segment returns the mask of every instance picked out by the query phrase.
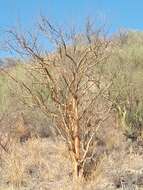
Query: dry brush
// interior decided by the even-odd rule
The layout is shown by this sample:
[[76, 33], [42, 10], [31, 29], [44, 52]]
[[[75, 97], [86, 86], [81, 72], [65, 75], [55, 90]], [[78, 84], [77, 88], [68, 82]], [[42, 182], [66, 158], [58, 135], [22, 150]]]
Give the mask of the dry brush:
[[107, 62], [108, 57], [110, 56], [112, 43], [102, 33], [102, 29], [94, 30], [91, 26], [90, 22], [87, 22], [86, 27], [85, 34], [79, 34], [74, 32], [66, 33], [55, 27], [43, 16], [39, 25], [39, 34], [43, 35], [42, 39], [52, 42], [56, 47], [54, 53], [49, 53], [41, 48], [37, 37], [30, 33], [25, 34], [19, 33], [15, 30], [8, 30], [8, 36], [9, 40], [6, 42], [10, 50], [16, 52], [26, 60], [27, 56], [30, 64], [24, 64], [23, 66], [26, 70], [26, 75], [29, 82], [25, 83], [22, 79], [18, 79], [14, 76], [7, 72], [10, 78], [15, 81], [18, 88], [20, 87], [23, 97], [23, 102], [28, 104], [30, 98], [30, 105], [40, 110], [53, 121], [53, 125], [64, 140], [67, 145], [70, 157], [73, 163], [73, 175], [77, 178], [85, 174], [85, 166], [88, 161], [96, 159], [95, 156], [96, 149], [95, 136], [102, 125], [111, 114], [112, 106], [112, 102], [108, 100], [108, 90], [112, 84], [112, 79], [108, 80], [108, 76], [103, 75], [102, 68]]

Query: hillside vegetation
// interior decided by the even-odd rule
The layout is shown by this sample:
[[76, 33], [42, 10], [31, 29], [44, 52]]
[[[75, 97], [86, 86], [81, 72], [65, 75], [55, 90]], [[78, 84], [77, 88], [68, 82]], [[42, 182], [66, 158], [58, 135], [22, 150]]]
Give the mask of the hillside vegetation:
[[[8, 59], [9, 65], [1, 65], [0, 76], [0, 190], [8, 190], [12, 189], [29, 190], [77, 190], [109, 190], [134, 189], [143, 190], [143, 32], [127, 31], [113, 36], [104, 41], [99, 35], [95, 40], [93, 35], [89, 36], [78, 38], [75, 44], [65, 45], [62, 41], [62, 46], [53, 53], [46, 55], [42, 52], [42, 55], [47, 62], [44, 66], [39, 67], [42, 61], [30, 52], [28, 59]], [[62, 116], [64, 116], [69, 129], [75, 121], [75, 115], [73, 120], [69, 118], [74, 112], [74, 107], [70, 108], [75, 93], [79, 98], [78, 112], [84, 114], [82, 120], [79, 119], [80, 132], [79, 139], [75, 139], [78, 135], [68, 134], [63, 125]], [[72, 72], [75, 68], [73, 58], [78, 62], [88, 48], [93, 50], [89, 54], [85, 59], [79, 73], [75, 71], [77, 77], [72, 81]], [[75, 160], [80, 164], [78, 170], [83, 169], [82, 177], [79, 181], [74, 179], [73, 164], [75, 168]], [[76, 152], [76, 140], [80, 140], [80, 144], [83, 149], [80, 150], [80, 155], [83, 159], [77, 158], [74, 160], [71, 155]], [[55, 81], [58, 88], [55, 87], [51, 81], [46, 79], [45, 73], [41, 71], [41, 67], [45, 69], [47, 67]], [[75, 86], [78, 82], [77, 78], [80, 79], [79, 87], [80, 91], [76, 94]], [[61, 111], [61, 116], [58, 107], [65, 104], [68, 108], [65, 112], [65, 106]], [[54, 63], [56, 67], [48, 67], [48, 61]], [[49, 113], [55, 113], [59, 116], [50, 117]], [[91, 69], [89, 64], [97, 62]], [[90, 105], [86, 113], [84, 111], [89, 103]], [[70, 143], [74, 146], [75, 150], [71, 150]], [[72, 88], [69, 88], [67, 82], [71, 83]], [[86, 75], [90, 80], [86, 83]], [[89, 43], [91, 39], [95, 44]], [[48, 87], [44, 84], [48, 81]], [[31, 90], [29, 94], [27, 87]], [[78, 75], [83, 72], [85, 75]], [[84, 73], [84, 69], [88, 71]], [[23, 49], [24, 51], [29, 49]]]

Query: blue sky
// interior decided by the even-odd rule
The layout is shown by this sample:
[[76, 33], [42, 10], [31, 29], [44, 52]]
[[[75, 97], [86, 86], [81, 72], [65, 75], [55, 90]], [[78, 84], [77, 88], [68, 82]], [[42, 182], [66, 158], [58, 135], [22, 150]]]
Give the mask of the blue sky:
[[[107, 22], [111, 33], [116, 31], [120, 28], [125, 28], [132, 29], [143, 30], [143, 0], [0, 0], [0, 29], [4, 29], [10, 27], [19, 23], [27, 29], [32, 29], [36, 21], [39, 17], [40, 13], [50, 18], [56, 25], [56, 23], [67, 27], [72, 25], [76, 25], [82, 27], [84, 22], [87, 17], [91, 17], [93, 20], [97, 18], [102, 20], [103, 22]], [[0, 57], [4, 54], [0, 51]]]
[[101, 17], [106, 19], [110, 25], [112, 31], [116, 31], [119, 28], [130, 28], [143, 30], [143, 0], [0, 0], [0, 28], [14, 25], [19, 22], [26, 27], [30, 28], [34, 22], [35, 23], [37, 18], [39, 18], [40, 12], [58, 23], [65, 25], [76, 24], [81, 25], [86, 17], [89, 16], [92, 18]]

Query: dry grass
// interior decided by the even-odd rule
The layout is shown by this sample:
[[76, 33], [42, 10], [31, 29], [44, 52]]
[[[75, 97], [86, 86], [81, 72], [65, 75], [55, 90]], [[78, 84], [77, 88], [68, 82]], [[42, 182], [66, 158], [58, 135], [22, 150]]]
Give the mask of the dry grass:
[[26, 143], [22, 144], [18, 143], [14, 144], [11, 148], [11, 152], [9, 154], [3, 153], [1, 157], [2, 159], [1, 181], [0, 185], [5, 185], [12, 188], [25, 189], [31, 188], [34, 189], [40, 189], [42, 186], [42, 189], [46, 188], [54, 184], [54, 182], [58, 181], [63, 184], [63, 180], [62, 177], [65, 176], [64, 179], [64, 184], [66, 180], [68, 181], [70, 169], [69, 160], [68, 156], [66, 154], [66, 150], [64, 144], [60, 142], [53, 142], [53, 141], [49, 139], [48, 141], [43, 139], [37, 138], [31, 138], [33, 139], [29, 139]]
[[[132, 151], [127, 151], [131, 146], [126, 142], [122, 143], [117, 141], [117, 145], [113, 147], [114, 140], [112, 139], [106, 144], [110, 144], [106, 147], [109, 148], [110, 153], [109, 155], [108, 151], [101, 156], [96, 167], [92, 172], [91, 176], [87, 178], [87, 180], [82, 181], [78, 184], [72, 181], [72, 168], [66, 148], [65, 144], [58, 138], [55, 142], [50, 138], [45, 139], [37, 138], [31, 138], [26, 142], [22, 144], [18, 142], [11, 144], [11, 152], [7, 154], [3, 152], [1, 156], [0, 177], [1, 175], [0, 184], [0, 190], [18, 190], [16, 189], [25, 190], [48, 190], [46, 189], [53, 190], [77, 190], [99, 190], [110, 189], [114, 190], [122, 188], [121, 183], [121, 178], [124, 177], [127, 181], [127, 183], [133, 179], [136, 180], [136, 186], [138, 185], [139, 190], [142, 188], [141, 182], [143, 175], [143, 169], [142, 162], [143, 164], [143, 159], [142, 155], [136, 154]], [[118, 133], [119, 137], [122, 134]]]
[[[143, 147], [130, 142], [126, 140], [121, 130], [121, 128], [117, 127], [113, 117], [106, 121], [100, 131], [97, 135], [96, 151], [95, 160], [88, 165], [91, 169], [90, 174], [83, 180], [78, 183], [74, 182], [72, 176], [72, 167], [66, 146], [62, 140], [59, 137], [55, 138], [51, 137], [45, 138], [40, 138], [34, 137], [30, 138], [25, 142], [21, 142], [14, 138], [10, 142], [9, 154], [1, 150], [0, 161], [0, 190], [56, 190], [105, 190], [103, 189], [112, 190], [122, 190], [122, 179], [124, 179], [127, 187], [126, 188], [130, 186], [130, 184], [134, 187], [138, 187], [139, 190], [143, 187], [143, 153]], [[135, 146], [137, 149], [136, 151]]]

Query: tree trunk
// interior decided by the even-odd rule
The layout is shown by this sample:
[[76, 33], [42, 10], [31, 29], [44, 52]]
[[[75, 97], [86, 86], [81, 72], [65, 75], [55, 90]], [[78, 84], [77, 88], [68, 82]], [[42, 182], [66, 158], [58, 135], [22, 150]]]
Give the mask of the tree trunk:
[[80, 152], [80, 136], [79, 121], [78, 114], [77, 101], [74, 97], [72, 101], [73, 113], [73, 130], [74, 146], [75, 155], [74, 170], [74, 175], [77, 179], [79, 176], [80, 168], [79, 168]]

